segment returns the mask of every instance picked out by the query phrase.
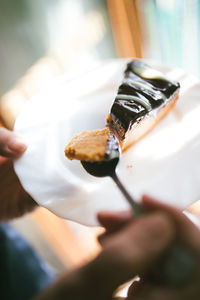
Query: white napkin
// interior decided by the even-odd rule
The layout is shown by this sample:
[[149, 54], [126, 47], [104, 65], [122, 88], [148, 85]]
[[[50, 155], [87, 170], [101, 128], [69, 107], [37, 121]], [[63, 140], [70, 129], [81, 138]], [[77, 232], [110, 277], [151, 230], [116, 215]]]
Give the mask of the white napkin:
[[[64, 155], [64, 148], [74, 134], [86, 129], [104, 128], [106, 118], [123, 74], [127, 60], [116, 60], [108, 61], [71, 78], [68, 74], [58, 79], [44, 90], [28, 101], [15, 123], [15, 131], [28, 143], [28, 148], [25, 154], [14, 163], [15, 170], [24, 188], [38, 203], [60, 216], [87, 225], [97, 225], [96, 212], [103, 210], [123, 210], [129, 207], [124, 199], [110, 178], [95, 178], [86, 173], [78, 161], [69, 161]], [[174, 69], [158, 66], [150, 62], [150, 64], [181, 83], [181, 95], [176, 106], [163, 121], [158, 124], [155, 129], [136, 145], [123, 154], [117, 171], [119, 176], [134, 197], [139, 200], [142, 194], [146, 193], [159, 199], [164, 202], [184, 208], [200, 198], [200, 84], [195, 77], [184, 73], [181, 69]]]

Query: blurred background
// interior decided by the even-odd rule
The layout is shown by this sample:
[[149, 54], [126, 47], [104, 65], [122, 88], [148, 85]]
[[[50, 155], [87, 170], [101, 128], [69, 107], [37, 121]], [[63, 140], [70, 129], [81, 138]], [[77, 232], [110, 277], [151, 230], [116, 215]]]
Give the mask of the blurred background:
[[154, 59], [165, 64], [182, 67], [195, 75], [199, 75], [200, 64], [198, 58], [200, 38], [199, 26], [200, 22], [200, 0], [125, 0], [51, 0], [0, 0], [0, 94], [6, 92], [26, 71], [32, 65], [40, 58], [50, 53], [59, 56], [60, 63], [66, 67], [77, 62], [107, 59], [113, 57], [141, 56]]
[[[54, 77], [64, 72], [80, 68], [84, 69], [87, 65], [107, 59], [119, 57], [135, 57], [152, 59], [169, 66], [178, 66], [195, 75], [200, 76], [200, 61], [199, 57], [200, 43], [200, 0], [81, 0], [0, 0], [0, 92], [1, 102], [14, 101], [17, 94], [17, 101], [22, 104]], [[14, 221], [13, 225], [22, 233], [48, 262], [59, 271], [73, 267], [91, 259], [100, 250], [96, 240], [96, 235], [102, 230], [98, 228], [88, 228], [70, 222], [66, 222], [54, 216], [43, 208], [38, 211], [19, 220]]]

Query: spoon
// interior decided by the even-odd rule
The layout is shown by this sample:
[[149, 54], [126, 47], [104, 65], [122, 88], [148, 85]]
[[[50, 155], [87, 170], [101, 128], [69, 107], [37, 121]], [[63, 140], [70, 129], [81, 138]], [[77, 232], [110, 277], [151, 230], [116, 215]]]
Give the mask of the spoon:
[[[177, 240], [171, 243], [169, 248], [160, 260], [156, 268], [152, 271], [151, 276], [151, 281], [156, 284], [178, 286], [186, 284], [191, 280], [195, 272], [196, 260], [194, 256], [191, 251], [184, 246]], [[103, 177], [108, 176], [112, 178], [126, 199], [129, 203], [134, 213], [134, 218], [136, 218], [147, 213], [142, 206], [135, 201], [126, 189], [119, 179], [116, 173], [116, 168], [119, 161], [120, 155], [119, 147], [117, 151], [116, 148], [109, 157], [112, 158], [100, 162], [96, 162], [80, 161], [85, 170], [91, 175], [98, 177]]]
[[91, 175], [92, 175], [96, 177], [105, 177], [107, 176], [111, 177], [116, 184], [119, 189], [129, 203], [134, 213], [134, 217], [139, 217], [142, 213], [143, 215], [143, 209], [141, 205], [137, 203], [129, 193], [122, 183], [118, 177], [116, 173], [116, 167], [119, 161], [119, 156], [116, 157], [112, 159], [98, 162], [95, 162], [81, 161], [81, 163], [85, 170]]

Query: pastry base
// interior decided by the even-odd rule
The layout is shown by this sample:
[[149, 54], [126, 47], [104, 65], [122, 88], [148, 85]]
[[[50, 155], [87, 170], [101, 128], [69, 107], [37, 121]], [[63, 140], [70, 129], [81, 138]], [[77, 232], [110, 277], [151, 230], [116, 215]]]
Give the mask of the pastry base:
[[96, 130], [90, 131], [86, 130], [74, 136], [67, 146], [65, 148], [65, 155], [71, 160], [75, 159], [78, 160], [94, 162], [95, 161], [100, 161], [105, 160], [106, 151], [107, 147], [107, 144], [111, 136], [111, 134], [109, 128], [105, 128], [103, 129]]

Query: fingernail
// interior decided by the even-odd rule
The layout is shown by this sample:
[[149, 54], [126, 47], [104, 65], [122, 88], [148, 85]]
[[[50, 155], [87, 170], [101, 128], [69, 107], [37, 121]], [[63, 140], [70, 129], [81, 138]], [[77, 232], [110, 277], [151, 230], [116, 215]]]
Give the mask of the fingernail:
[[17, 138], [13, 139], [9, 142], [7, 146], [9, 150], [13, 151], [14, 152], [22, 153], [27, 149], [27, 145], [25, 144], [21, 138]]

